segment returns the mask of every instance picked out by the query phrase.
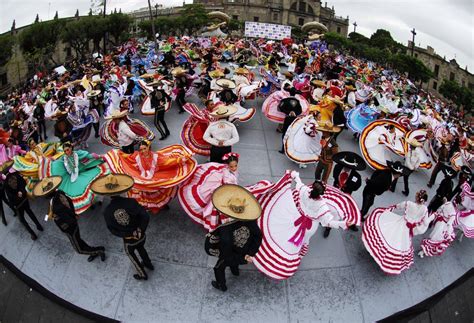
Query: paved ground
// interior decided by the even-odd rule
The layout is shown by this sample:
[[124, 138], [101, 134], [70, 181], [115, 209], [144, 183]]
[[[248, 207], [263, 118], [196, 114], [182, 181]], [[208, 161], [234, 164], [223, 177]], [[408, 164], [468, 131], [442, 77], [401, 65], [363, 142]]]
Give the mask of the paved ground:
[[[188, 218], [174, 200], [170, 209], [152, 218], [147, 234], [148, 238], [146, 246], [155, 264], [155, 270], [146, 282], [138, 282], [132, 278], [133, 271], [130, 262], [123, 251], [121, 241], [107, 232], [100, 208], [86, 212], [80, 219], [81, 233], [89, 243], [105, 245], [107, 252], [107, 261], [88, 263], [85, 256], [75, 254], [66, 237], [49, 221], [36, 242], [31, 241], [28, 234], [8, 209], [8, 227], [0, 226], [0, 252], [25, 273], [59, 296], [76, 305], [108, 317], [127, 322], [207, 322], [221, 320], [232, 322], [258, 321], [265, 322], [372, 322], [418, 303], [447, 286], [474, 266], [474, 241], [466, 239], [456, 243], [441, 257], [416, 259], [413, 268], [398, 276], [388, 276], [383, 273], [365, 250], [360, 237], [361, 233], [333, 231], [328, 239], [323, 239], [321, 229], [312, 238], [309, 252], [296, 275], [287, 281], [274, 281], [267, 278], [250, 265], [244, 267], [239, 278], [228, 275], [228, 293], [223, 293], [212, 288], [210, 284], [215, 258], [206, 256], [203, 246], [205, 232]], [[239, 126], [240, 141], [233, 150], [241, 154], [240, 171], [240, 183], [246, 185], [261, 179], [277, 180], [286, 169], [299, 169], [296, 165], [279, 153], [281, 135], [275, 132], [276, 125], [262, 117], [260, 111], [251, 121]], [[187, 115], [179, 115], [174, 106], [166, 117], [172, 133], [166, 141], [155, 141], [153, 148], [180, 142], [179, 131]], [[395, 193], [387, 193], [376, 199], [376, 206], [390, 205], [405, 199], [401, 192], [401, 181]], [[425, 188], [429, 173], [421, 170], [410, 177], [411, 199], [418, 188]], [[346, 131], [338, 139], [341, 150], [359, 151], [358, 145]], [[31, 203], [37, 216], [42, 219], [47, 209], [45, 201], [38, 200]], [[107, 149], [95, 139], [90, 138], [90, 151], [101, 153]], [[312, 182], [314, 166], [300, 171], [303, 181]], [[362, 201], [360, 190], [354, 194], [360, 206]], [[415, 250], [419, 249], [420, 237], [415, 238]], [[260, 107], [262, 100], [247, 103]], [[152, 117], [140, 117], [152, 125]]]

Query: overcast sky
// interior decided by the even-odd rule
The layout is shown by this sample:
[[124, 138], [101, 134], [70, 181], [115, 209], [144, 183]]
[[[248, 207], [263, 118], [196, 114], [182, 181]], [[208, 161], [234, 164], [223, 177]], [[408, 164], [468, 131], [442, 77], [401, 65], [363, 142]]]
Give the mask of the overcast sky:
[[[328, 0], [328, 6], [335, 6], [336, 15], [343, 16], [350, 16], [350, 31], [354, 30], [352, 24], [355, 20], [358, 26], [357, 31], [367, 36], [371, 35], [377, 28], [388, 29], [396, 40], [405, 44], [411, 37], [410, 29], [415, 28], [417, 33], [415, 43], [424, 47], [430, 45], [435, 48], [436, 52], [449, 60], [455, 58], [462, 67], [468, 66], [469, 71], [474, 72], [474, 0]], [[91, 4], [91, 0], [36, 0], [32, 1], [18, 0], [0, 0], [0, 32], [8, 31], [14, 18], [17, 26], [22, 26], [33, 22], [38, 12], [41, 20], [52, 19], [57, 9], [60, 17], [72, 16], [78, 8], [81, 14], [88, 12]], [[121, 8], [125, 12], [131, 11], [147, 5], [147, 0], [108, 0], [107, 5], [110, 10]], [[183, 0], [151, 0], [152, 4], [181, 5]], [[188, 0], [185, 3], [193, 3]]]

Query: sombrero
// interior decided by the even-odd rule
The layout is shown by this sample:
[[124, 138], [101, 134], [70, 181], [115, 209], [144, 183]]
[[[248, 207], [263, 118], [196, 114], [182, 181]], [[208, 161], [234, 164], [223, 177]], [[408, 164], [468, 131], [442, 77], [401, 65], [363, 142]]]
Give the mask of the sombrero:
[[337, 97], [328, 96], [329, 100], [333, 102], [334, 103], [341, 105], [344, 105], [344, 103], [341, 99], [340, 97], [336, 96]]
[[346, 89], [350, 91], [356, 91], [357, 90], [354, 86], [350, 85], [346, 85]]
[[398, 173], [404, 175], [405, 175], [409, 174], [410, 170], [399, 161], [394, 162], [390, 161], [387, 160], [387, 163], [388, 167], [393, 171], [391, 172]]
[[364, 160], [361, 156], [356, 153], [348, 151], [344, 151], [338, 153], [333, 156], [333, 161], [344, 166], [345, 167], [356, 170], [361, 171], [365, 169], [366, 168], [366, 164]]
[[145, 84], [148, 86], [157, 86], [163, 83], [161, 82], [163, 81], [156, 79], [148, 83]]
[[222, 88], [230, 89], [234, 89], [236, 86], [235, 82], [231, 80], [227, 79], [220, 79], [216, 81], [216, 84]]
[[44, 178], [39, 182], [35, 185], [32, 192], [35, 197], [42, 197], [47, 195], [59, 187], [62, 181], [62, 177], [58, 176], [50, 176], [52, 177], [48, 177]]
[[225, 118], [236, 113], [238, 110], [238, 108], [234, 105], [220, 105], [217, 109], [210, 113], [210, 117], [211, 116], [219, 118]]
[[121, 111], [114, 110], [109, 116], [108, 116], [104, 118], [108, 120], [110, 119], [114, 119], [121, 118], [129, 114], [127, 110]]
[[336, 133], [341, 131], [341, 128], [339, 127], [334, 126], [331, 122], [326, 122], [324, 123], [318, 123], [318, 124], [315, 129], [320, 131], [327, 132], [332, 132]]
[[237, 67], [234, 71], [235, 74], [249, 74], [249, 73], [248, 69], [240, 67], [238, 69]]
[[98, 95], [102, 92], [99, 90], [94, 90], [90, 91], [87, 95], [89, 97], [93, 97]]
[[410, 145], [416, 147], [421, 147], [422, 145], [419, 141], [414, 138], [405, 138], [405, 141]]
[[287, 71], [286, 71], [281, 74], [288, 78], [293, 78], [294, 76], [295, 75], [291, 72]]
[[214, 207], [220, 212], [232, 218], [245, 221], [250, 221], [258, 219], [260, 217], [262, 209], [255, 197], [247, 190], [240, 186], [232, 184], [224, 184], [215, 190], [212, 195], [212, 202]]
[[124, 174], [107, 174], [109, 175], [102, 176], [93, 181], [91, 185], [91, 190], [95, 193], [101, 195], [118, 195], [126, 192], [132, 188], [134, 184], [134, 180], [131, 176]]
[[146, 73], [139, 76], [142, 78], [153, 78], [155, 74], [150, 73]]
[[217, 78], [225, 76], [225, 74], [220, 70], [215, 70], [208, 72], [209, 76], [214, 79]]
[[468, 175], [471, 175], [472, 173], [471, 169], [467, 166], [466, 167], [465, 165], [461, 167], [461, 172], [462, 172]]
[[7, 161], [0, 165], [0, 173], [6, 173], [11, 167], [12, 165], [13, 167], [14, 161], [12, 160], [8, 161]]
[[443, 172], [445, 176], [452, 178], [453, 178], [457, 175], [457, 171], [451, 167], [446, 165], [444, 165], [442, 169], [442, 173]]
[[22, 125], [22, 121], [18, 120], [14, 120], [10, 123], [10, 127], [20, 127]]
[[174, 68], [171, 72], [171, 73], [173, 76], [177, 76], [185, 74], [187, 71], [181, 67], [178, 67]]
[[312, 79], [311, 84], [318, 87], [326, 87], [326, 82], [319, 80], [313, 80]]

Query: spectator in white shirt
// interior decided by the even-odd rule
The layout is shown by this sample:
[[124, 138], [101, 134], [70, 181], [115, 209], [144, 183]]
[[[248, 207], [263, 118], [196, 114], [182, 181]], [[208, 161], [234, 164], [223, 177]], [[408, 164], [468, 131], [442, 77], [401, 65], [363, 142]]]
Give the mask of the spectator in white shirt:
[[230, 105], [220, 105], [214, 112], [210, 113], [211, 116], [220, 119], [217, 121], [211, 122], [204, 134], [203, 139], [211, 145], [210, 158], [210, 162], [215, 162], [222, 163], [222, 156], [232, 151], [232, 145], [239, 141], [239, 136], [235, 125], [228, 121], [229, 117], [237, 112], [237, 107]]

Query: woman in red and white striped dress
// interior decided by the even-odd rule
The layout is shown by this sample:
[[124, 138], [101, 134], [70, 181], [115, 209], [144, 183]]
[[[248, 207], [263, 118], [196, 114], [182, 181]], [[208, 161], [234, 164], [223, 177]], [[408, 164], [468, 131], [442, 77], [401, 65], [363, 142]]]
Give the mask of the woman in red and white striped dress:
[[[255, 194], [262, 208], [262, 214], [258, 221], [263, 236], [262, 243], [258, 252], [255, 256], [253, 262], [260, 271], [269, 277], [280, 280], [289, 278], [297, 271], [303, 257], [307, 253], [310, 239], [315, 233], [319, 225], [334, 228], [345, 228], [354, 223], [360, 223], [360, 211], [352, 197], [330, 186], [325, 186], [320, 182], [315, 182], [311, 187], [302, 183], [297, 172], [288, 172], [270, 188], [260, 194]], [[293, 178], [296, 183], [296, 188], [291, 188]]]
[[434, 213], [436, 217], [433, 228], [428, 239], [422, 239], [421, 246], [421, 251], [417, 254], [422, 258], [425, 256], [438, 256], [444, 253], [444, 252], [455, 239], [455, 234], [453, 225], [457, 211], [452, 202], [446, 202]]
[[464, 235], [469, 238], [474, 238], [474, 193], [471, 189], [471, 186], [468, 180], [461, 185], [461, 191], [460, 195], [461, 199], [461, 205], [458, 207], [463, 208], [458, 211], [454, 225], [458, 228], [463, 231]]
[[413, 263], [414, 251], [412, 241], [413, 236], [423, 234], [428, 229], [428, 225], [434, 217], [434, 215], [429, 215], [426, 205], [424, 205], [428, 198], [426, 191], [422, 190], [416, 193], [416, 202], [406, 201], [387, 208], [376, 208], [368, 217], [363, 227], [363, 231], [362, 240], [367, 250], [384, 272], [390, 274], [399, 274], [404, 270], [408, 269]]

